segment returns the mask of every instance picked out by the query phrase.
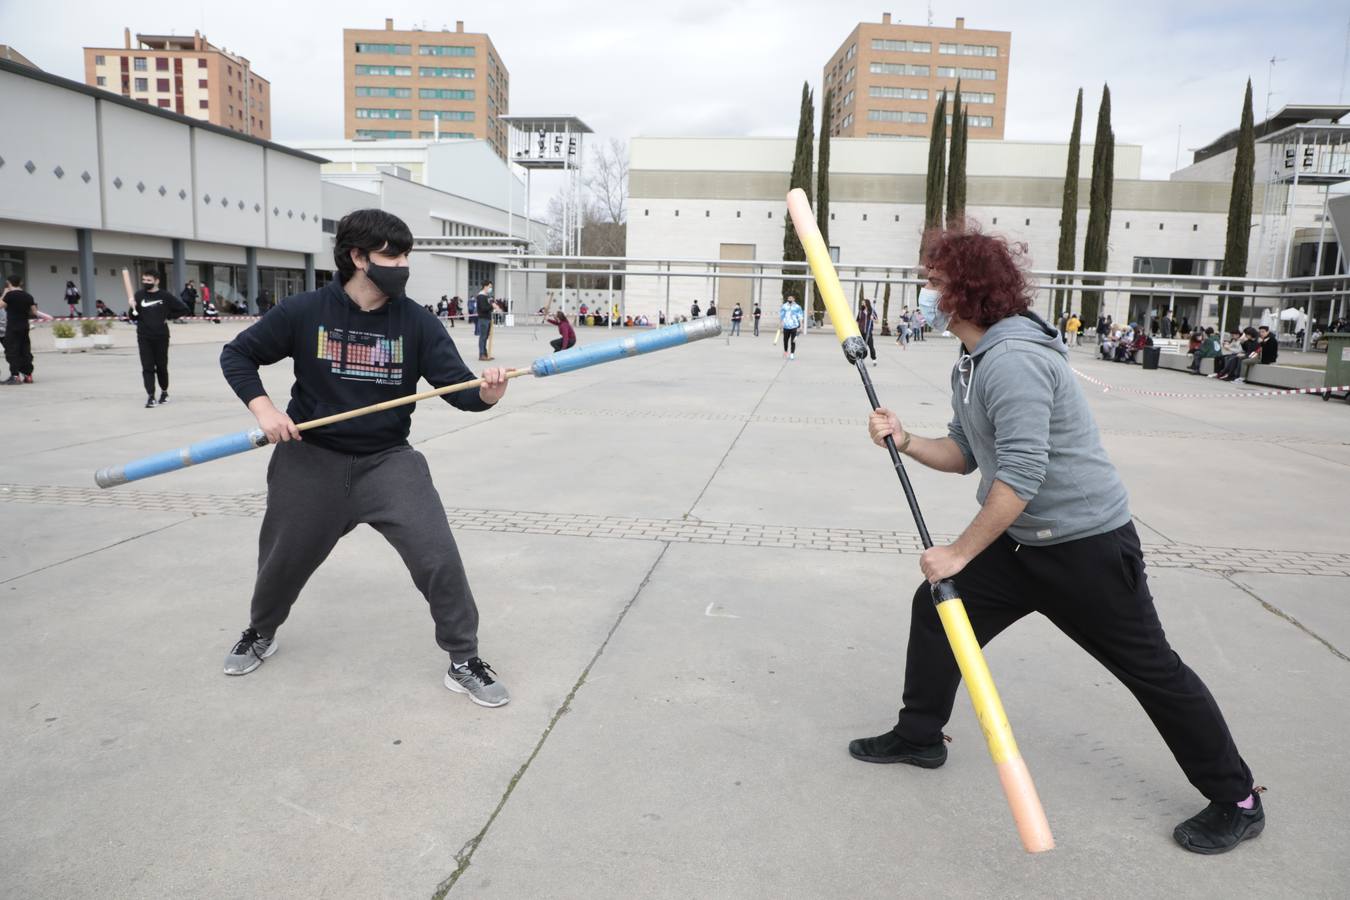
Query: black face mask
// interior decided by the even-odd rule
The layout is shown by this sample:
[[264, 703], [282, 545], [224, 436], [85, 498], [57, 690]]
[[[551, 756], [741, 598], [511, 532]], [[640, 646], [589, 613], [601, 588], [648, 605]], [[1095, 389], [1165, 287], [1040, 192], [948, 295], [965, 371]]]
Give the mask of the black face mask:
[[389, 299], [395, 299], [402, 296], [410, 274], [410, 269], [405, 266], [389, 266], [379, 265], [370, 260], [366, 273], [371, 282]]
[[143, 282], [142, 285], [143, 289], [148, 292], [153, 292], [155, 289], [155, 284], [148, 282]]

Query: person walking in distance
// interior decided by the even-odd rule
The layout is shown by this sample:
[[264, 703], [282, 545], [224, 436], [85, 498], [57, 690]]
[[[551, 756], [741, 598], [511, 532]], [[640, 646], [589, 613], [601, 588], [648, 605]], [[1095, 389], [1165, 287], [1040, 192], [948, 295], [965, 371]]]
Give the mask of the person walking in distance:
[[147, 394], [145, 408], [153, 408], [156, 404], [154, 392], [157, 378], [161, 394], [158, 401], [161, 405], [169, 401], [168, 387], [169, 383], [168, 360], [170, 337], [168, 322], [187, 313], [187, 309], [181, 300], [167, 291], [161, 290], [159, 274], [153, 270], [146, 270], [141, 277], [142, 289], [134, 294], [131, 307], [131, 317], [137, 326], [137, 339], [144, 387]]
[[744, 313], [740, 303], [737, 303], [733, 309], [731, 316], [731, 336], [739, 336]]
[[700, 309], [698, 301], [694, 300], [691, 306], [691, 311], [690, 315], [691, 319], [696, 319], [700, 317]]
[[952, 417], [944, 437], [927, 438], [908, 433], [893, 412], [879, 408], [869, 419], [869, 436], [880, 446], [891, 437], [900, 452], [937, 471], [956, 474], [980, 473], [978, 514], [954, 542], [925, 549], [918, 562], [924, 578], [913, 597], [902, 705], [895, 728], [878, 736], [853, 740], [847, 749], [854, 758], [871, 763], [904, 763], [932, 770], [944, 764], [947, 754], [942, 729], [950, 717], [961, 676], [931, 594], [930, 586], [952, 578], [981, 645], [1026, 615], [1038, 611], [1101, 664], [1136, 697], [1188, 779], [1210, 803], [1204, 810], [1174, 827], [1173, 839], [1189, 852], [1220, 854], [1261, 833], [1265, 819], [1260, 796], [1212, 693], [1168, 644], [1148, 587], [1144, 557], [1123, 482], [1103, 448], [1091, 410], [1068, 361], [1069, 352], [1055, 330], [1028, 309], [1032, 290], [1007, 242], [971, 229], [935, 234], [925, 246], [928, 286], [919, 301], [930, 306], [934, 330], [951, 332], [961, 341], [961, 355], [950, 376]]
[[784, 350], [784, 359], [795, 359], [795, 341], [803, 322], [803, 310], [794, 294], [787, 294], [779, 312]]
[[862, 297], [856, 320], [860, 332], [869, 350], [873, 366], [875, 367], [877, 358], [874, 340], [874, 328], [877, 320], [877, 316], [869, 299]]
[[762, 310], [758, 302], [756, 302], [753, 308], [753, 336], [759, 337], [760, 322], [762, 315]]
[[488, 343], [492, 325], [493, 305], [491, 300], [493, 289], [493, 282], [486, 280], [482, 283], [480, 291], [475, 298], [475, 304], [479, 357], [480, 362], [491, 359], [488, 353]]
[[189, 279], [179, 296], [187, 310], [186, 315], [189, 317], [195, 317], [196, 313], [196, 304], [198, 296], [193, 280]]
[[925, 313], [917, 307], [913, 313], [911, 322], [914, 341], [922, 342], [925, 338], [924, 335], [927, 324]]
[[35, 318], [44, 321], [50, 321], [53, 317], [37, 309], [35, 299], [23, 289], [23, 279], [15, 273], [7, 277], [4, 287], [0, 291], [0, 309], [6, 312], [6, 321], [3, 342], [5, 357], [11, 372], [10, 378], [0, 384], [10, 385], [33, 384], [34, 363], [31, 344], [30, 320]]
[[73, 281], [67, 281], [64, 296], [65, 302], [67, 303], [69, 312], [69, 318], [80, 318], [81, 314], [80, 310], [81, 294]]
[[[500, 707], [510, 696], [478, 650], [478, 610], [426, 458], [408, 444], [412, 405], [301, 432], [294, 423], [415, 393], [421, 378], [437, 388], [474, 380], [447, 331], [430, 313], [405, 295], [413, 236], [405, 222], [378, 208], [351, 212], [338, 223], [334, 239], [335, 280], [318, 290], [291, 297], [224, 347], [220, 366], [234, 393], [245, 403], [274, 447], [267, 475], [267, 503], [259, 537], [259, 561], [248, 625], [225, 658], [225, 675], [248, 675], [277, 651], [277, 635], [307, 581], [343, 536], [361, 524], [369, 524], [394, 547], [429, 606], [439, 647], [449, 658], [443, 685], [484, 707]], [[502, 399], [508, 386], [504, 369], [488, 368], [478, 389], [444, 395], [443, 400], [466, 413], [487, 411]], [[291, 358], [296, 379], [286, 412], [278, 411], [265, 391], [258, 369]], [[367, 597], [374, 618], [389, 597]], [[359, 641], [341, 652], [358, 652]]]

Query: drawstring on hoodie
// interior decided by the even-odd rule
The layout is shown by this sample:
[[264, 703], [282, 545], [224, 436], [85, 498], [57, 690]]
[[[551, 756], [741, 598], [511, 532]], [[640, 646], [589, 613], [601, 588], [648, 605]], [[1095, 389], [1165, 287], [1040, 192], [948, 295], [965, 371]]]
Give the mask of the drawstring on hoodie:
[[974, 358], [970, 354], [965, 352], [964, 347], [958, 362], [957, 369], [961, 384], [964, 389], [963, 402], [968, 405], [973, 382]]

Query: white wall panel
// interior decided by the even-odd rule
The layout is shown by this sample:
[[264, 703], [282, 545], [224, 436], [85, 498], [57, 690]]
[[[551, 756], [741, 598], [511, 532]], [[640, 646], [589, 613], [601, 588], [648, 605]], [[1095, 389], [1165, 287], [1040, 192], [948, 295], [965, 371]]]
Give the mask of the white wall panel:
[[105, 229], [178, 237], [193, 236], [191, 128], [175, 121], [110, 102], [100, 104], [102, 163], [105, 176], [102, 180]]
[[322, 248], [323, 242], [320, 220], [322, 204], [319, 164], [280, 152], [269, 150], [265, 152], [266, 196], [263, 210], [267, 233], [266, 246], [276, 249], [304, 252], [317, 252]]
[[197, 236], [199, 240], [258, 247], [266, 245], [264, 147], [201, 129], [193, 129], [193, 160], [196, 176], [196, 190], [193, 199], [196, 208]]
[[[0, 106], [4, 111], [4, 122], [0, 129], [0, 207], [0, 217], [40, 223], [98, 228], [102, 220], [98, 191], [99, 171], [94, 99], [86, 95], [8, 72], [0, 72]], [[54, 171], [59, 167], [63, 174], [59, 178]]]

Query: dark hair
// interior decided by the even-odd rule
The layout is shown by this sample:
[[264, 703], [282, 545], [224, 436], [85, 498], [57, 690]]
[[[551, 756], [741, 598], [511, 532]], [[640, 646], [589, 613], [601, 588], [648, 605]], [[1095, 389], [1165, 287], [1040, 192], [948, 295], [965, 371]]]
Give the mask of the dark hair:
[[1245, 327], [1242, 333], [1249, 337], [1255, 337], [1259, 335], [1256, 329], [1250, 326]]
[[490, 279], [486, 279], [481, 282], [481, 287], [486, 287], [493, 284], [493, 283]]
[[11, 287], [20, 288], [23, 286], [23, 280], [21, 276], [16, 273], [6, 276], [6, 281]]
[[413, 244], [413, 237], [407, 225], [398, 217], [379, 209], [370, 208], [352, 211], [337, 223], [334, 248], [334, 261], [340, 282], [345, 284], [355, 273], [356, 267], [351, 257], [351, 250], [355, 249], [367, 255], [377, 252], [397, 257], [410, 251]]
[[1266, 325], [1262, 325], [1258, 327], [1260, 328], [1258, 329], [1269, 332], [1270, 328]]
[[945, 279], [940, 305], [950, 315], [985, 329], [1004, 319], [1025, 312], [1029, 306], [1030, 288], [1020, 264], [1025, 252], [1024, 244], [1014, 250], [1003, 237], [983, 234], [975, 223], [969, 222], [963, 228], [945, 231], [933, 230], [926, 236], [924, 262], [926, 268], [939, 270]]

